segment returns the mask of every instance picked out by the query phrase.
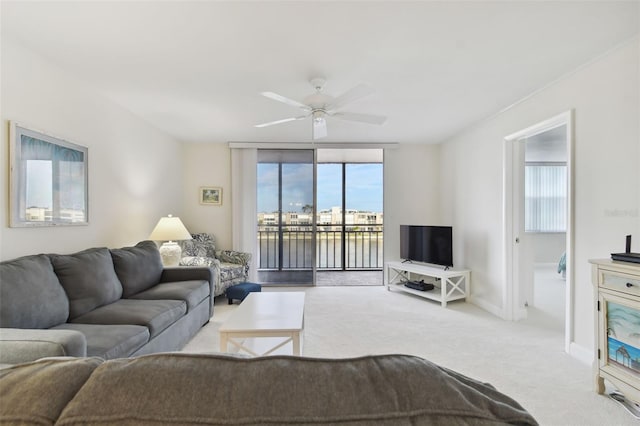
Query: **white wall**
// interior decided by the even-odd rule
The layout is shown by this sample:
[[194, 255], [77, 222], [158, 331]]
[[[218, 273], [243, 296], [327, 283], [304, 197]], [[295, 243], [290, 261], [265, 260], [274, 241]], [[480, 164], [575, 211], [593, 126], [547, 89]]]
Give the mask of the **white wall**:
[[[2, 42], [1, 95], [0, 99], [2, 128], [1, 137], [0, 186], [2, 192], [0, 214], [0, 259], [10, 259], [18, 256], [43, 252], [67, 253], [95, 246], [117, 247], [132, 244], [147, 238], [160, 217], [169, 213], [180, 214], [182, 205], [182, 145], [90, 89], [73, 76], [62, 71], [44, 59], [3, 36]], [[54, 135], [89, 148], [89, 225], [76, 227], [8, 228], [8, 120]]]
[[[216, 249], [232, 249], [232, 235], [231, 196], [231, 164], [231, 152], [227, 143], [209, 143], [205, 144], [187, 143], [184, 146], [184, 185], [182, 202], [184, 209], [182, 219], [189, 231], [193, 233], [206, 232], [214, 235], [216, 239]], [[199, 201], [199, 187], [208, 186], [222, 187], [222, 194], [223, 198], [221, 206], [201, 205]]]
[[453, 227], [464, 235], [464, 242], [454, 248], [456, 257], [472, 270], [472, 299], [489, 310], [502, 311], [503, 270], [503, 149], [505, 136], [571, 109], [575, 109], [575, 236], [574, 265], [575, 279], [574, 342], [585, 350], [591, 351], [593, 343], [593, 295], [588, 258], [608, 258], [610, 253], [623, 250], [625, 234], [635, 234], [634, 251], [640, 251], [640, 110], [639, 63], [640, 41], [637, 37], [624, 45], [576, 71], [506, 111], [477, 125], [442, 145], [443, 214], [455, 217]]
[[[400, 224], [415, 225], [451, 225], [453, 217], [440, 214], [440, 145], [401, 144], [395, 149], [385, 149], [384, 156], [384, 261], [400, 260], [399, 233]], [[455, 255], [454, 263], [458, 262]]]
[[528, 236], [532, 244], [533, 254], [533, 263], [553, 263], [557, 264], [566, 249], [566, 233], [562, 232], [557, 233], [533, 233]]

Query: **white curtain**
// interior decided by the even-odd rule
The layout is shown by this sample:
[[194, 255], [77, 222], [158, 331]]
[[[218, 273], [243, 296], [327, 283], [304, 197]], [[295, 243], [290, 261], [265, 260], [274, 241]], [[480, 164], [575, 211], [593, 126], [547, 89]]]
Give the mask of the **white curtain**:
[[249, 274], [249, 281], [256, 281], [257, 273], [257, 260], [258, 256], [257, 247], [257, 208], [256, 203], [257, 195], [256, 190], [257, 148], [231, 148], [231, 172], [232, 176], [231, 183], [232, 205], [232, 242], [234, 250], [251, 253], [252, 257]]

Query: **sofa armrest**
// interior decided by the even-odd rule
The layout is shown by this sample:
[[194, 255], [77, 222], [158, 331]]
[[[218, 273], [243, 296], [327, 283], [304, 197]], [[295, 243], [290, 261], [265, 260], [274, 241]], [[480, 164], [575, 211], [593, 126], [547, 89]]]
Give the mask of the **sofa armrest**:
[[212, 268], [203, 266], [204, 267], [165, 267], [160, 278], [160, 283], [167, 282], [185, 281], [196, 280], [205, 280], [212, 284], [214, 278]]
[[216, 252], [216, 257], [221, 261], [229, 263], [242, 264], [240, 265], [248, 266], [250, 262], [252, 257], [251, 253], [242, 252], [230, 250], [221, 250]]
[[87, 345], [85, 336], [81, 332], [74, 330], [21, 329], [9, 328], [0, 328], [0, 363], [5, 364], [15, 364], [34, 361], [41, 358], [48, 357], [58, 357], [62, 356], [83, 357], [87, 357]]

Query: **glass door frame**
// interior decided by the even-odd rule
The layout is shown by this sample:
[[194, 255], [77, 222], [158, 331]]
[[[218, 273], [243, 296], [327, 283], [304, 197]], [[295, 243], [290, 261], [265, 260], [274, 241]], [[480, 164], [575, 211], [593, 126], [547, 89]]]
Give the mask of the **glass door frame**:
[[[328, 161], [326, 162], [316, 163], [316, 167], [319, 165], [335, 165], [340, 166], [341, 180], [341, 198], [340, 203], [341, 213], [340, 224], [330, 224], [331, 228], [340, 228], [340, 266], [323, 268], [321, 272], [340, 271], [344, 272], [349, 271], [375, 271], [382, 270], [384, 266], [376, 267], [371, 266], [371, 257], [369, 260], [369, 267], [364, 267], [364, 257], [362, 260], [362, 267], [357, 267], [357, 252], [353, 267], [349, 265], [348, 256], [349, 242], [348, 244], [349, 234], [348, 227], [359, 226], [359, 223], [346, 223], [348, 210], [347, 205], [347, 200], [348, 190], [347, 186], [348, 180], [348, 166], [352, 165], [375, 164], [380, 164], [384, 170], [384, 162], [377, 162], [373, 161], [369, 162], [339, 161]], [[379, 254], [378, 238], [376, 238], [376, 266], [378, 263]], [[364, 244], [364, 233], [361, 240]], [[316, 243], [323, 240], [316, 239]], [[364, 256], [364, 246], [363, 247], [362, 256]], [[371, 249], [371, 244], [369, 244], [369, 252]], [[380, 225], [384, 228], [384, 222]], [[381, 196], [384, 198], [384, 191]], [[355, 240], [357, 244], [357, 235]]]
[[[309, 161], [298, 162], [292, 161], [257, 161], [256, 168], [261, 164], [277, 164], [277, 180], [278, 193], [277, 208], [277, 258], [273, 269], [268, 261], [266, 268], [261, 268], [262, 246], [262, 239], [260, 235], [260, 224], [258, 223], [257, 243], [260, 255], [257, 261], [257, 274], [264, 273], [263, 280], [258, 280], [263, 284], [267, 285], [271, 284], [284, 285], [309, 286], [315, 285], [316, 263], [316, 213], [315, 203], [317, 187], [316, 149], [307, 148], [295, 149], [258, 149], [258, 157], [260, 157], [260, 151], [268, 151], [279, 152], [284, 156], [295, 151], [302, 152], [308, 152], [312, 155]], [[303, 263], [301, 269], [294, 269], [290, 268], [292, 261], [288, 257], [289, 267], [285, 265], [285, 228], [292, 225], [284, 222], [288, 213], [284, 213], [283, 196], [284, 183], [283, 178], [283, 168], [284, 164], [311, 164], [312, 168], [312, 202], [311, 221], [310, 225], [304, 224], [295, 224], [299, 226], [311, 226], [310, 259], [310, 268], [305, 268], [306, 258], [303, 254]], [[271, 282], [265, 279], [269, 273], [286, 273], [287, 270], [291, 273], [309, 271], [311, 278], [309, 282], [297, 282]], [[297, 263], [298, 254], [297, 231], [296, 233], [296, 249], [295, 254]], [[302, 230], [305, 235], [303, 241], [303, 253], [306, 246], [306, 231]], [[291, 235], [288, 235], [289, 251], [291, 251]]]
[[[312, 194], [310, 226], [311, 230], [311, 242], [310, 247], [311, 257], [310, 264], [311, 282], [291, 282], [271, 281], [267, 279], [258, 279], [264, 284], [315, 286], [317, 282], [317, 272], [319, 267], [318, 214], [318, 164], [334, 164], [340, 166], [341, 173], [341, 221], [339, 225], [340, 233], [340, 257], [341, 265], [337, 268], [327, 268], [327, 271], [377, 271], [383, 268], [371, 267], [370, 258], [368, 267], [357, 268], [357, 254], [355, 267], [348, 267], [348, 248], [347, 227], [359, 225], [354, 218], [354, 223], [346, 224], [348, 214], [347, 207], [348, 198], [347, 183], [348, 178], [347, 173], [349, 164], [380, 164], [384, 170], [384, 161], [329, 161], [318, 163], [318, 150], [325, 148], [315, 147], [313, 148], [287, 149], [276, 149], [266, 148], [257, 150], [284, 151], [312, 151]], [[278, 164], [278, 184], [277, 249], [277, 257], [275, 268], [269, 268], [269, 263], [262, 269], [260, 259], [263, 250], [262, 239], [259, 232], [257, 239], [259, 256], [257, 260], [257, 273], [264, 272], [265, 278], [269, 271], [276, 273], [288, 270], [293, 271], [290, 267], [286, 268], [285, 255], [285, 228], [290, 224], [284, 223], [286, 217], [283, 195], [283, 166], [288, 161], [262, 161], [258, 160], [256, 164]], [[376, 260], [380, 249], [378, 240], [376, 238]], [[291, 161], [292, 164], [309, 164], [305, 161], [298, 163]], [[306, 235], [302, 244], [306, 246]], [[384, 187], [382, 187], [382, 196], [384, 199]], [[298, 254], [296, 248], [296, 259]]]

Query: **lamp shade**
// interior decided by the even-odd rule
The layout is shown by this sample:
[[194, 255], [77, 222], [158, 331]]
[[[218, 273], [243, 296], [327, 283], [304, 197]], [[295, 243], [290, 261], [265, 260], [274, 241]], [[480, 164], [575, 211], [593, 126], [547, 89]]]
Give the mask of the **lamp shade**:
[[150, 240], [157, 241], [191, 240], [192, 238], [189, 232], [179, 218], [179, 217], [168, 216], [161, 218], [152, 232], [149, 237]]

